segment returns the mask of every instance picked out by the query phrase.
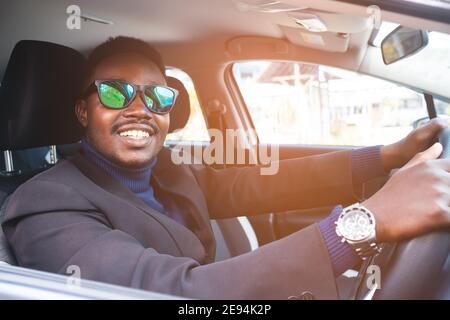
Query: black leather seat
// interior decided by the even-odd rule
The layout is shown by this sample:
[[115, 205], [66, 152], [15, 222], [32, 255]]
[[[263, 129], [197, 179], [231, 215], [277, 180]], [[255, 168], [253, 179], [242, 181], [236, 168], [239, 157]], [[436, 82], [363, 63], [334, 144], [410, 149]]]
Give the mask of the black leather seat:
[[[0, 150], [14, 151], [45, 146], [72, 143], [79, 141], [83, 129], [78, 124], [73, 109], [74, 104], [79, 95], [85, 62], [84, 57], [78, 52], [70, 48], [47, 42], [25, 40], [18, 42], [13, 50], [5, 72], [0, 90]], [[0, 175], [0, 221], [4, 212], [5, 202], [10, 194], [21, 184], [36, 174], [48, 168], [48, 165], [29, 170], [2, 171]], [[0, 260], [14, 264], [15, 260], [0, 228]]]

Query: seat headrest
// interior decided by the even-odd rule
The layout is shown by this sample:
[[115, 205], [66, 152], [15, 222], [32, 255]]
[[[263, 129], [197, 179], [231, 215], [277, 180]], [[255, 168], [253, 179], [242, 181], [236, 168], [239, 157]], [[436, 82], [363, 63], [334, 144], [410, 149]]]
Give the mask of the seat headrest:
[[190, 100], [189, 95], [185, 87], [181, 81], [175, 78], [171, 77], [167, 77], [167, 84], [168, 86], [178, 90], [179, 94], [175, 103], [173, 109], [170, 114], [170, 122], [169, 133], [170, 133], [178, 129], [182, 129], [188, 121], [190, 114]]
[[80, 95], [82, 80], [85, 64], [85, 58], [77, 51], [67, 47], [51, 43], [39, 41], [24, 40], [17, 43], [12, 53], [6, 69], [0, 89], [0, 146], [2, 150], [11, 150], [61, 144], [69, 144], [77, 141], [81, 138], [83, 130], [76, 117], [74, 107], [76, 100]]

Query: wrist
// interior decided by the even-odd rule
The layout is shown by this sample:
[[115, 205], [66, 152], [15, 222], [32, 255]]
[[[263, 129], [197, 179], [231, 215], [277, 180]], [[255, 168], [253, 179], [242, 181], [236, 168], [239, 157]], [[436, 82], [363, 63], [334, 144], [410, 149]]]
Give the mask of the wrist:
[[376, 199], [375, 199], [370, 198], [365, 201], [361, 203], [362, 205], [372, 212], [373, 215], [375, 220], [376, 225], [375, 229], [376, 235], [376, 242], [378, 243], [385, 242], [386, 236], [386, 231], [385, 224], [380, 214], [384, 209], [377, 203]]
[[329, 216], [323, 220], [319, 222], [319, 228], [325, 243], [332, 265], [334, 275], [337, 277], [347, 270], [355, 267], [360, 261], [359, 257], [350, 245], [342, 242], [340, 237], [336, 233], [336, 227], [335, 223], [343, 210], [342, 206], [336, 206]]
[[384, 169], [387, 172], [400, 166], [399, 162], [399, 158], [398, 154], [401, 152], [398, 152], [399, 147], [396, 142], [393, 144], [385, 145], [381, 147], [380, 152], [380, 154]]
[[401, 167], [409, 161], [408, 157], [402, 146], [402, 140], [392, 144], [382, 146], [380, 150], [380, 155], [385, 171], [388, 172], [394, 169]]

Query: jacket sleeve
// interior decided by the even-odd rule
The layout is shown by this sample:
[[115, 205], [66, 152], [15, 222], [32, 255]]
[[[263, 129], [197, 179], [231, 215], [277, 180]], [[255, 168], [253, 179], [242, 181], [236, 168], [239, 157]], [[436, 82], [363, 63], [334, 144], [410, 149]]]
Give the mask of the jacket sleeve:
[[210, 214], [212, 219], [228, 218], [238, 216], [301, 209], [350, 203], [358, 200], [352, 184], [351, 151], [338, 151], [335, 152], [295, 159], [284, 160], [278, 161], [278, 173], [271, 175], [261, 175], [260, 166], [246, 167], [234, 167], [218, 170], [204, 166], [190, 166], [205, 196]]
[[113, 229], [105, 217], [84, 195], [67, 185], [50, 181], [34, 179], [19, 188], [9, 201], [3, 226], [7, 238], [21, 266], [57, 273], [65, 274], [68, 267], [74, 264], [80, 268], [82, 278], [192, 298], [221, 299], [286, 299], [292, 296], [300, 296], [302, 292], [309, 291], [318, 299], [336, 299], [337, 295], [331, 264], [317, 225], [312, 226], [246, 254], [224, 261], [202, 265], [192, 258], [171, 256], [145, 246], [130, 235], [117, 229]]

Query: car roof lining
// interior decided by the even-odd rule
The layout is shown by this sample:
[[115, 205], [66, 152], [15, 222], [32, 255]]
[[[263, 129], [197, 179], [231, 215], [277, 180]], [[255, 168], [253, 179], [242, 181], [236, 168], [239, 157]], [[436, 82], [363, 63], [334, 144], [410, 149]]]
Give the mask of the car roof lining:
[[[286, 37], [279, 25], [287, 22], [286, 15], [278, 14], [273, 15], [254, 12], [241, 12], [236, 5], [236, 1], [253, 1], [251, 0], [220, 1], [200, 0], [189, 0], [188, 14], [186, 14], [186, 0], [172, 0], [153, 2], [142, 0], [133, 1], [133, 5], [119, 0], [108, 1], [108, 6], [102, 1], [81, 0], [76, 3], [81, 7], [82, 13], [113, 21], [113, 26], [83, 21], [81, 30], [69, 30], [65, 27], [67, 16], [66, 11], [67, 3], [61, 1], [43, 0], [38, 3], [32, 0], [11, 1], [0, 22], [0, 30], [9, 30], [2, 35], [2, 47], [0, 51], [0, 75], [3, 75], [9, 56], [16, 42], [23, 39], [44, 40], [72, 47], [86, 54], [94, 47], [111, 36], [124, 35], [139, 37], [155, 45], [162, 53], [168, 65], [185, 69], [193, 68], [203, 64], [225, 63], [237, 58], [229, 55], [226, 49], [230, 39], [241, 36], [272, 38], [274, 42]], [[355, 28], [355, 33], [351, 34], [347, 51], [329, 54], [323, 50], [299, 46], [291, 52], [290, 58], [294, 60], [303, 60], [357, 70], [367, 49], [367, 34], [371, 28], [362, 31], [357, 29], [368, 22], [367, 8], [348, 3], [326, 0], [282, 0], [283, 3], [309, 8], [318, 14], [333, 13], [329, 17], [323, 16], [327, 23], [333, 25], [333, 30]], [[429, 29], [436, 30], [448, 29], [449, 25], [417, 18], [412, 18], [395, 13], [383, 12], [383, 17], [388, 17], [392, 21], [408, 24], [414, 24], [418, 21]], [[326, 43], [327, 50], [333, 51], [331, 44]], [[349, 16], [355, 17], [350, 23]], [[21, 22], [18, 28], [17, 21]]]

